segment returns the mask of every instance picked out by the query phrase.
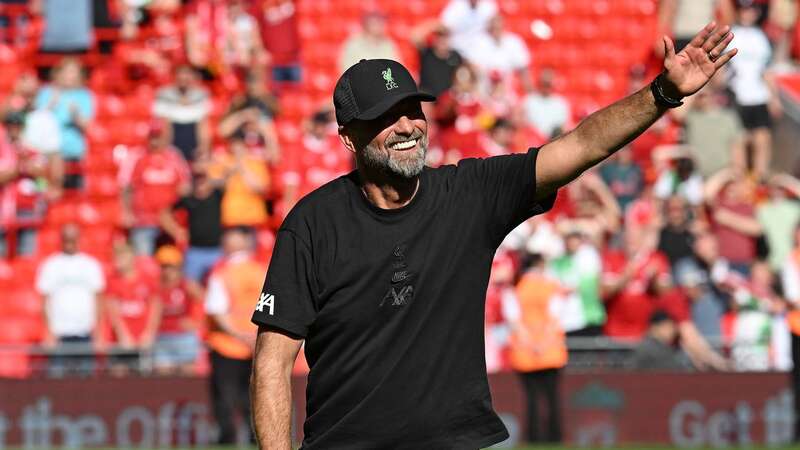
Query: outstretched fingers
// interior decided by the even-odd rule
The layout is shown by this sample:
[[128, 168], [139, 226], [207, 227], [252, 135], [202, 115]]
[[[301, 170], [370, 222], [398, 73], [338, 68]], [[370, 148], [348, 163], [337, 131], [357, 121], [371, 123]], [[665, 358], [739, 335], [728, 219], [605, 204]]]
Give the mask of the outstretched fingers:
[[718, 69], [725, 65], [729, 60], [735, 56], [738, 51], [739, 50], [735, 48], [725, 53], [714, 61], [715, 65], [715, 69]]
[[713, 21], [708, 24], [692, 39], [688, 45], [693, 47], [702, 48], [704, 44], [707, 40], [713, 33], [716, 28], [716, 23], [717, 22]]
[[725, 26], [721, 28], [716, 30], [712, 34], [704, 43], [702, 47], [703, 51], [709, 52], [725, 39], [730, 32], [730, 26]]
[[724, 36], [708, 53], [710, 58], [714, 60], [720, 56], [723, 53], [734, 37], [733, 33], [729, 31]]

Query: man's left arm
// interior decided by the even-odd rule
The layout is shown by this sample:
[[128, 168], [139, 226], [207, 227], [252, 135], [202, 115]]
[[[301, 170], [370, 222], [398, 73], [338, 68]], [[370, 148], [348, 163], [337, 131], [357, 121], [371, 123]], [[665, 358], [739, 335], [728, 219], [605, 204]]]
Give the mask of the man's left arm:
[[[670, 108], [658, 102], [649, 85], [637, 92], [591, 115], [573, 130], [556, 140], [543, 146], [539, 152], [536, 165], [536, 200], [545, 199], [562, 186], [570, 182], [587, 169], [597, 164], [634, 139], [649, 127]], [[665, 97], [676, 100], [695, 93], [707, 83], [717, 71], [736, 54], [736, 49], [722, 53], [734, 37], [728, 26], [718, 27], [713, 21], [703, 29], [681, 52], [676, 54], [673, 43], [668, 37], [664, 36], [665, 53], [664, 70], [659, 79]]]

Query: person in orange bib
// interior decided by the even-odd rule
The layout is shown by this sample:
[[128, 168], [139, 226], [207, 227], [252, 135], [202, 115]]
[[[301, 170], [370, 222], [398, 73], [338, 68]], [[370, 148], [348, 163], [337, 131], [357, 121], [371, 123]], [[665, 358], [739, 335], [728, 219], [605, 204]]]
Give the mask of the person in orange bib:
[[[560, 442], [562, 438], [559, 395], [560, 373], [568, 358], [565, 334], [557, 318], [551, 314], [552, 302], [562, 301], [557, 297], [564, 289], [556, 280], [545, 275], [546, 262], [541, 255], [532, 255], [529, 269], [523, 274], [516, 287], [516, 301], [511, 301], [504, 304], [504, 315], [511, 326], [509, 361], [511, 366], [519, 375], [526, 392], [528, 416], [527, 429], [528, 441], [532, 443], [550, 442]], [[544, 397], [547, 405], [547, 417], [546, 424], [540, 424], [539, 403], [540, 397]]]
[[253, 258], [253, 237], [247, 229], [234, 228], [225, 232], [222, 242], [224, 257], [215, 267], [210, 274], [205, 302], [205, 309], [209, 319], [209, 329], [207, 343], [211, 351], [211, 395], [214, 416], [219, 427], [219, 444], [232, 444], [236, 442], [235, 413], [239, 412], [240, 418], [249, 428], [250, 420], [249, 383], [256, 328], [250, 321], [253, 301], [260, 296], [264, 267]]

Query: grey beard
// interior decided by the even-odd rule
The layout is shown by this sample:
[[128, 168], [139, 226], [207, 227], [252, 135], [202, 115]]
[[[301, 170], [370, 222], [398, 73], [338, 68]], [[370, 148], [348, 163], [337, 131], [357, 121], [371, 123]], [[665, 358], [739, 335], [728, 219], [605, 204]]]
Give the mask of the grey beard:
[[401, 162], [391, 158], [388, 153], [383, 152], [375, 146], [371, 144], [365, 146], [363, 153], [363, 161], [369, 168], [392, 176], [410, 179], [420, 175], [424, 168], [428, 142], [428, 136], [424, 134], [419, 141], [413, 156], [404, 158]]

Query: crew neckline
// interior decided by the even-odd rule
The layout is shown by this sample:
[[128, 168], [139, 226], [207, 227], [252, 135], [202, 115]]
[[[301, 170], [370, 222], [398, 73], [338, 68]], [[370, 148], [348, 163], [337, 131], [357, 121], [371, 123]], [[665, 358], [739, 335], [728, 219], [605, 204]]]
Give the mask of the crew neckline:
[[401, 217], [413, 210], [421, 203], [425, 195], [427, 189], [429, 168], [426, 166], [418, 178], [419, 182], [416, 192], [408, 204], [397, 208], [384, 209], [379, 207], [371, 202], [364, 193], [361, 188], [360, 177], [357, 169], [349, 174], [347, 183], [352, 194], [358, 197], [357, 202], [361, 204], [370, 214], [378, 218], [384, 219], [397, 218]]

